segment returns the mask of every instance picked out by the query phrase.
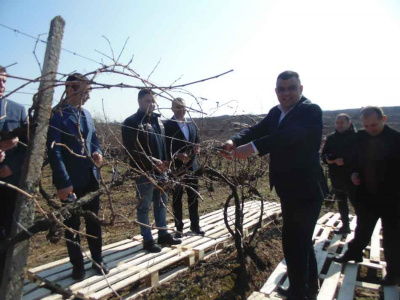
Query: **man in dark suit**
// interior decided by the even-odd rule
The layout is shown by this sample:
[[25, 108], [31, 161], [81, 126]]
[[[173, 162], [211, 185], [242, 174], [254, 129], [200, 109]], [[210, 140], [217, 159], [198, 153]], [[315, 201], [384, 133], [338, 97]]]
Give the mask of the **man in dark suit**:
[[[54, 113], [50, 121], [47, 144], [49, 161], [53, 172], [53, 182], [57, 189], [57, 195], [64, 204], [74, 201], [75, 195], [78, 199], [88, 193], [95, 191], [99, 188], [99, 171], [89, 157], [99, 166], [102, 162], [102, 154], [91, 114], [82, 107], [90, 97], [91, 88], [88, 78], [78, 73], [68, 76], [66, 84], [66, 98], [62, 105]], [[96, 237], [92, 238], [88, 237], [88, 245], [95, 264], [91, 266], [99, 274], [110, 272], [107, 266], [102, 260], [102, 244], [101, 225], [90, 218], [85, 217], [86, 229], [87, 234]], [[69, 256], [73, 267], [72, 278], [81, 281], [85, 275], [83, 256], [80, 247], [80, 236], [66, 229], [65, 234]], [[80, 216], [74, 215], [65, 220], [65, 225], [79, 232], [80, 224]], [[99, 197], [95, 197], [92, 201], [84, 205], [82, 209], [98, 214], [99, 208]]]
[[[2, 160], [0, 163], [0, 180], [18, 187], [20, 179], [26, 151], [26, 146], [22, 145], [19, 141], [26, 142], [27, 138], [23, 134], [20, 138], [9, 133], [20, 127], [26, 126], [26, 112], [23, 106], [8, 99], [4, 98], [7, 78], [6, 68], [0, 66], [0, 149], [2, 153]], [[10, 235], [11, 228], [17, 195], [16, 190], [4, 186], [0, 186], [0, 241]], [[0, 270], [3, 270], [3, 266], [5, 257], [1, 254], [0, 259]]]
[[[198, 179], [193, 175], [193, 171], [195, 171], [199, 168], [199, 164], [197, 156], [200, 150], [198, 132], [196, 124], [192, 121], [185, 118], [186, 110], [186, 104], [183, 98], [175, 98], [172, 103], [172, 109], [174, 116], [169, 120], [164, 123], [166, 136], [167, 152], [169, 161], [172, 161], [172, 168], [175, 174], [181, 178], [183, 183], [186, 187], [188, 202], [189, 213], [191, 224], [190, 229], [197, 234], [202, 234], [206, 233], [201, 228], [199, 224], [198, 201]], [[183, 228], [182, 215], [182, 207], [183, 185], [177, 185], [173, 191], [173, 211], [175, 219], [175, 224], [177, 231], [182, 232]], [[182, 235], [176, 232], [175, 236], [181, 239]]]
[[324, 163], [328, 165], [330, 178], [334, 194], [337, 201], [342, 223], [342, 228], [334, 230], [336, 234], [345, 234], [350, 233], [349, 220], [349, 209], [347, 199], [349, 199], [353, 206], [355, 206], [354, 197], [354, 186], [351, 181], [351, 164], [355, 142], [356, 132], [349, 115], [342, 113], [336, 117], [335, 126], [335, 131], [328, 135], [321, 154], [321, 157]]
[[398, 174], [400, 169], [400, 133], [386, 125], [386, 117], [380, 107], [365, 107], [361, 112], [361, 118], [364, 129], [357, 133], [355, 145], [355, 154], [352, 169], [351, 179], [356, 187], [356, 205], [357, 223], [354, 239], [349, 242], [346, 253], [335, 258], [334, 261], [342, 263], [353, 260], [360, 263], [363, 259], [362, 252], [368, 244], [378, 219], [381, 217], [383, 233], [383, 243], [384, 253], [387, 264], [386, 268], [387, 274], [381, 281], [381, 285], [393, 285], [400, 284], [400, 259], [399, 255], [400, 247], [400, 178]]
[[136, 180], [136, 189], [138, 205], [137, 208], [137, 217], [139, 222], [145, 225], [140, 225], [140, 231], [143, 238], [143, 248], [148, 251], [153, 253], [160, 252], [161, 249], [154, 241], [151, 231], [149, 219], [149, 214], [151, 206], [153, 203], [154, 218], [157, 228], [163, 228], [158, 230], [158, 244], [171, 245], [180, 244], [181, 240], [175, 238], [167, 232], [166, 215], [168, 201], [166, 195], [160, 186], [166, 178], [167, 162], [167, 157], [165, 141], [165, 132], [164, 127], [160, 119], [160, 115], [154, 112], [156, 101], [155, 96], [151, 90], [147, 89], [141, 89], [138, 94], [138, 100], [139, 108], [137, 112], [125, 120], [121, 129], [123, 144], [127, 151], [130, 159], [130, 165], [140, 176]]
[[261, 155], [270, 154], [270, 187], [275, 189], [280, 198], [283, 219], [282, 240], [283, 248], [290, 285], [288, 291], [279, 286], [278, 292], [289, 299], [314, 299], [318, 289], [318, 279], [316, 258], [313, 250], [312, 237], [326, 189], [326, 184], [320, 164], [319, 153], [322, 135], [322, 112], [320, 108], [302, 95], [303, 87], [300, 82], [299, 75], [292, 71], [285, 71], [278, 76], [275, 90], [280, 104], [272, 108], [264, 119], [256, 125], [244, 130], [224, 143], [223, 147], [226, 152], [232, 152], [232, 156], [240, 159], [244, 159], [254, 153]]

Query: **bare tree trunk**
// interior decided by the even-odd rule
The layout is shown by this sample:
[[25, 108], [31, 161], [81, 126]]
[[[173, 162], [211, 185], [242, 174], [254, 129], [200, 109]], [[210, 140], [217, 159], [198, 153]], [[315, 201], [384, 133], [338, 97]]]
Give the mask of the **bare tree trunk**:
[[[38, 97], [34, 102], [34, 122], [38, 125], [32, 134], [24, 164], [24, 168], [20, 183], [20, 187], [29, 194], [36, 195], [38, 191], [45, 148], [52, 101], [54, 92], [52, 85], [56, 77], [61, 49], [61, 44], [65, 23], [61, 16], [57, 16], [51, 22], [42, 72], [42, 80], [40, 84]], [[5, 267], [3, 271], [3, 279], [1, 285], [0, 299], [5, 299], [9, 300], [22, 298], [24, 275], [24, 271], [27, 261], [29, 249], [29, 239], [9, 248], [6, 255]], [[18, 194], [12, 227], [11, 236], [15, 235], [26, 228], [32, 226], [34, 217], [34, 202], [22, 194]]]

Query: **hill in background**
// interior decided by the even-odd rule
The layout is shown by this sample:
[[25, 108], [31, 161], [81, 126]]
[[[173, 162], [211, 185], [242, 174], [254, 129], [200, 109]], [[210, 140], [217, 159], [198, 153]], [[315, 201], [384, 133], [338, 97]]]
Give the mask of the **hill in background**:
[[[260, 121], [266, 115], [244, 115], [232, 116], [224, 115], [224, 116], [196, 119], [195, 120], [201, 132], [202, 139], [214, 139], [224, 141], [242, 129], [253, 125]], [[340, 113], [347, 113], [352, 118], [353, 122], [357, 129], [361, 129], [362, 127], [359, 116], [360, 108], [356, 109], [350, 109], [326, 111], [323, 112], [324, 131], [324, 135], [334, 131], [335, 118]], [[400, 106], [395, 106], [393, 107], [383, 107], [384, 112], [388, 118], [388, 125], [400, 131]]]

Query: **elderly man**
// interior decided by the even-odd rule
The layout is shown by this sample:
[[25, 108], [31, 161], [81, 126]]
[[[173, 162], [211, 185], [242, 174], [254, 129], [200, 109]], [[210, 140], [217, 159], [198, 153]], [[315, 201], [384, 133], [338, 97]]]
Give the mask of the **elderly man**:
[[[182, 177], [182, 182], [186, 187], [188, 202], [189, 215], [191, 224], [190, 228], [194, 233], [203, 235], [205, 233], [201, 228], [199, 224], [198, 201], [198, 179], [193, 174], [199, 167], [197, 155], [200, 149], [198, 132], [196, 124], [191, 120], [185, 119], [186, 109], [186, 104], [183, 98], [175, 98], [172, 103], [172, 109], [174, 116], [169, 120], [164, 123], [166, 136], [168, 158], [173, 162], [172, 167], [175, 174]], [[173, 211], [175, 219], [175, 224], [177, 231], [182, 232], [183, 228], [182, 215], [182, 207], [183, 185], [178, 185], [173, 191]], [[181, 233], [176, 233], [174, 237], [182, 237]]]
[[348, 243], [348, 249], [344, 255], [336, 257], [334, 261], [342, 263], [350, 261], [361, 262], [364, 250], [369, 242], [375, 226], [380, 217], [382, 222], [384, 255], [387, 263], [385, 278], [381, 280], [381, 285], [394, 285], [400, 283], [400, 259], [399, 255], [400, 247], [400, 178], [398, 174], [400, 169], [400, 133], [385, 124], [387, 118], [379, 107], [371, 107], [363, 108], [360, 114], [364, 130], [359, 131], [356, 137], [355, 152], [351, 178], [352, 182], [356, 185], [357, 221], [354, 239]]
[[[0, 180], [7, 183], [17, 186], [19, 185], [26, 150], [25, 146], [19, 143], [19, 138], [9, 133], [20, 127], [26, 126], [26, 112], [23, 106], [3, 97], [6, 89], [7, 75], [6, 68], [0, 65], [0, 154]], [[0, 185], [0, 241], [10, 235], [17, 194], [17, 192], [13, 189]], [[0, 269], [2, 271], [5, 257], [1, 254], [0, 259]], [[20, 136], [20, 139], [25, 142], [27, 136]]]
[[320, 164], [319, 153], [322, 135], [322, 112], [320, 108], [302, 95], [303, 88], [298, 73], [291, 71], [286, 71], [278, 75], [275, 91], [280, 104], [272, 108], [264, 119], [256, 125], [241, 132], [227, 141], [223, 146], [225, 153], [233, 151], [232, 156], [243, 160], [253, 153], [261, 155], [270, 154], [270, 188], [274, 187], [281, 201], [281, 205], [283, 221], [282, 240], [283, 248], [290, 285], [289, 289], [278, 287], [278, 292], [289, 299], [314, 299], [318, 290], [318, 279], [316, 258], [313, 250], [312, 237], [314, 228], [319, 215], [326, 188], [326, 184]]
[[[47, 144], [49, 161], [53, 172], [53, 182], [57, 189], [57, 195], [64, 205], [76, 200], [88, 193], [99, 189], [99, 172], [93, 161], [99, 166], [102, 162], [102, 154], [91, 114], [82, 107], [90, 97], [91, 88], [88, 78], [78, 73], [74, 73], [67, 78], [66, 85], [66, 97], [62, 106], [53, 111], [53, 115], [50, 121]], [[109, 273], [109, 268], [102, 260], [102, 238], [101, 225], [89, 217], [85, 217], [86, 233], [94, 238], [88, 236], [88, 243], [93, 261], [92, 267], [98, 274]], [[83, 257], [80, 246], [80, 236], [66, 229], [65, 234], [70, 261], [73, 266], [72, 279], [81, 280], [85, 277], [85, 269]], [[65, 225], [75, 230], [79, 231], [81, 221], [79, 215], [73, 215], [65, 221]], [[97, 197], [81, 207], [98, 215], [99, 207], [99, 197]]]
[[336, 117], [335, 126], [335, 131], [328, 136], [322, 151], [321, 156], [322, 160], [328, 165], [329, 173], [334, 194], [338, 202], [338, 206], [341, 217], [342, 227], [335, 230], [335, 233], [340, 234], [345, 234], [350, 233], [349, 222], [349, 209], [347, 199], [349, 199], [353, 206], [355, 205], [354, 200], [354, 187], [351, 181], [351, 161], [352, 159], [356, 132], [348, 114], [341, 113]]
[[166, 212], [168, 203], [166, 195], [160, 186], [166, 177], [167, 165], [167, 155], [166, 151], [164, 126], [159, 119], [160, 115], [154, 113], [155, 105], [155, 96], [151, 90], [143, 89], [138, 92], [138, 100], [139, 108], [137, 112], [125, 120], [121, 129], [123, 143], [130, 157], [130, 166], [142, 175], [136, 180], [137, 202], [138, 200], [137, 213], [138, 221], [144, 225], [140, 225], [140, 231], [143, 238], [143, 248], [148, 251], [153, 253], [160, 252], [161, 248], [155, 244], [151, 231], [148, 215], [153, 202], [154, 217], [156, 225], [159, 228], [158, 233], [158, 244], [171, 245], [180, 244], [181, 240], [173, 238], [167, 231]]

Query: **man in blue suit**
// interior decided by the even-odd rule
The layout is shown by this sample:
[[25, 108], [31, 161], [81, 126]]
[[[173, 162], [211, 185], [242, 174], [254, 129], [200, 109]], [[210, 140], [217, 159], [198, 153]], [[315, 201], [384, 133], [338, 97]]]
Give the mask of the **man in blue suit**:
[[279, 287], [278, 292], [289, 299], [315, 299], [318, 289], [318, 282], [317, 265], [312, 242], [313, 231], [317, 221], [326, 190], [326, 184], [320, 164], [319, 153], [322, 135], [322, 112], [320, 108], [302, 95], [303, 88], [297, 73], [292, 71], [285, 71], [278, 76], [275, 90], [280, 104], [272, 108], [264, 119], [256, 125], [241, 132], [226, 142], [222, 147], [228, 152], [232, 152], [233, 157], [244, 159], [254, 153], [261, 155], [270, 154], [270, 188], [274, 187], [281, 201], [283, 223], [282, 236], [282, 243], [290, 285], [288, 290]]
[[[0, 163], [0, 180], [7, 183], [17, 186], [19, 185], [26, 149], [27, 148], [18, 141], [26, 142], [26, 136], [22, 136], [18, 137], [12, 134], [12, 131], [26, 125], [26, 112], [23, 106], [3, 97], [5, 93], [7, 77], [6, 68], [0, 65], [0, 152], [2, 152], [2, 160]], [[4, 186], [0, 186], [0, 241], [10, 235], [11, 228], [14, 209], [17, 196], [17, 192], [13, 189]], [[0, 255], [0, 270], [3, 270], [4, 256]]]
[[[99, 187], [99, 171], [90, 158], [99, 166], [103, 160], [91, 113], [82, 107], [90, 97], [91, 87], [87, 78], [78, 73], [68, 76], [66, 84], [66, 98], [60, 106], [54, 111], [50, 122], [48, 136], [48, 156], [53, 174], [53, 182], [57, 189], [57, 195], [61, 200], [65, 204], [90, 192], [96, 191]], [[88, 243], [92, 258], [96, 264], [91, 265], [98, 274], [109, 272], [108, 266], [102, 260], [102, 245], [101, 224], [85, 216], [86, 233], [97, 238], [88, 238]], [[66, 229], [65, 234], [69, 256], [73, 267], [72, 278], [81, 281], [85, 275], [85, 271], [82, 253], [80, 247], [80, 236]], [[80, 215], [73, 215], [65, 221], [65, 225], [75, 230], [80, 230]], [[99, 197], [95, 197], [92, 201], [84, 205], [82, 209], [94, 212], [97, 216], [99, 209]]]
[[[200, 150], [198, 132], [196, 124], [192, 121], [185, 118], [186, 110], [186, 104], [183, 98], [175, 98], [172, 103], [172, 110], [175, 115], [164, 123], [165, 129], [168, 161], [172, 161], [172, 168], [175, 174], [182, 178], [182, 183], [186, 185], [186, 189], [188, 200], [189, 215], [191, 223], [190, 228], [194, 233], [201, 234], [205, 233], [201, 228], [199, 224], [198, 201], [198, 178], [194, 177], [193, 172], [199, 168], [199, 164], [197, 156]], [[181, 185], [174, 188], [173, 193], [173, 212], [175, 220], [176, 230], [182, 232], [183, 228], [182, 215], [182, 206], [183, 186]], [[183, 236], [179, 233], [175, 233], [175, 237], [180, 238]]]

